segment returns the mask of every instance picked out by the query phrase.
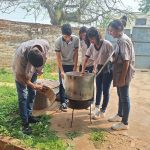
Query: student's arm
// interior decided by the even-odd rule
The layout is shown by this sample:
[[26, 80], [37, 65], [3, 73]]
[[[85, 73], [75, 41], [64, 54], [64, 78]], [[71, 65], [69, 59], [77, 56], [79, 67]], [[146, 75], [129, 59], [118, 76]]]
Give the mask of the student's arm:
[[122, 70], [119, 81], [118, 86], [121, 87], [125, 85], [125, 81], [128, 70], [129, 66], [129, 61], [128, 60], [124, 60], [123, 62], [123, 66]]
[[77, 70], [78, 60], [78, 49], [77, 47], [74, 51], [74, 58], [73, 56], [74, 62], [74, 66], [73, 71], [76, 71]]
[[129, 68], [130, 62], [131, 57], [130, 54], [131, 49], [128, 43], [126, 42], [122, 42], [124, 43], [121, 43], [120, 47], [121, 51], [121, 55], [123, 60], [123, 65], [121, 74], [119, 80], [118, 86], [121, 87], [125, 85], [126, 76]]
[[[110, 61], [111, 63], [115, 60], [113, 60], [114, 56], [114, 49], [112, 44], [111, 43], [107, 43], [106, 47], [107, 49], [107, 57], [109, 58], [111, 54], [112, 56], [112, 57]], [[113, 56], [112, 54], [113, 52]]]
[[38, 91], [43, 90], [43, 86], [41, 85], [35, 84], [33, 83], [29, 80], [23, 75], [16, 75], [17, 78], [19, 83], [24, 84], [22, 85], [26, 85], [33, 89], [38, 90]]
[[82, 64], [82, 70], [81, 74], [84, 75], [85, 69], [87, 65], [87, 63], [89, 59], [92, 54], [93, 50], [92, 52], [92, 45], [89, 45], [91, 46], [87, 49], [86, 54], [84, 60]]
[[64, 79], [64, 74], [65, 74], [63, 69], [61, 57], [61, 53], [60, 52], [56, 52], [56, 57], [57, 65], [60, 70], [62, 78]]
[[94, 75], [96, 75], [97, 71], [97, 65], [94, 61], [93, 67], [94, 65], [93, 73], [94, 71]]
[[59, 37], [56, 41], [55, 43], [55, 47], [56, 57], [57, 65], [61, 73], [61, 76], [64, 80], [64, 74], [65, 74], [63, 69], [61, 55], [61, 40], [59, 40], [63, 37]]
[[74, 57], [73, 55], [74, 66], [73, 71], [76, 71], [77, 70], [78, 60], [78, 56], [79, 42], [79, 38], [76, 38], [76, 39], [74, 47]]
[[32, 83], [30, 80], [27, 80], [26, 82], [27, 86], [28, 86], [33, 89], [38, 91], [42, 91], [43, 89], [43, 85], [37, 84]]
[[86, 66], [89, 59], [89, 57], [87, 56], [85, 56], [82, 66], [82, 70], [81, 74], [84, 75]]

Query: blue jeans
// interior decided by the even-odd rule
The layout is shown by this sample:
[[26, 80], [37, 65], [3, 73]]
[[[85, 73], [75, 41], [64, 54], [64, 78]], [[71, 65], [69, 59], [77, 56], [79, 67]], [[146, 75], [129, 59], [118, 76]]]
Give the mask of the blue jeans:
[[109, 91], [112, 80], [112, 77], [113, 75], [111, 70], [110, 72], [104, 73], [103, 72], [99, 74], [96, 78], [97, 93], [96, 94], [96, 105], [100, 105], [102, 93], [103, 91], [103, 102], [101, 110], [104, 112], [105, 112], [109, 101]]
[[122, 122], [126, 125], [128, 125], [128, 120], [130, 109], [130, 105], [129, 90], [129, 85], [126, 85], [122, 87], [117, 87], [117, 91], [119, 99], [119, 103], [118, 114], [121, 118], [122, 116]]
[[[61, 104], [66, 102], [66, 99], [65, 90], [63, 86], [61, 74], [60, 69], [59, 71], [59, 83], [60, 81], [59, 90], [60, 100]], [[73, 67], [75, 66], [72, 65], [63, 65], [63, 69], [65, 73], [68, 72], [69, 72], [73, 71]]]
[[[20, 116], [21, 118], [23, 123], [28, 123], [28, 120], [29, 116], [33, 115], [32, 114], [33, 104], [36, 94], [36, 91], [31, 88], [27, 86], [23, 85], [17, 81], [16, 82], [16, 86], [18, 95], [19, 109]], [[31, 82], [34, 83], [36, 82], [37, 78], [37, 74], [34, 74], [32, 77]]]

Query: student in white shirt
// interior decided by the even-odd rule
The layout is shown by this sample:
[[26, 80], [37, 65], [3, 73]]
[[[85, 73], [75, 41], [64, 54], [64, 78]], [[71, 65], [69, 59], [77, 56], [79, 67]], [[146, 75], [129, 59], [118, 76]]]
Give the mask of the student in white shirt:
[[[82, 55], [81, 59], [81, 63], [79, 67], [79, 70], [81, 73], [82, 69], [82, 64], [84, 60], [84, 58], [88, 48], [89, 48], [90, 44], [90, 42], [87, 36], [87, 32], [88, 28], [84, 26], [80, 28], [79, 33], [80, 43], [81, 57]], [[93, 62], [94, 62], [92, 58], [93, 57], [90, 57], [87, 63], [86, 69], [85, 70], [90, 73], [94, 72], [93, 71]]]
[[[89, 39], [91, 44], [86, 53], [85, 58], [83, 63], [82, 74], [84, 74], [84, 73], [88, 59], [92, 56], [92, 57], [94, 61], [94, 66], [97, 66], [97, 70], [99, 71], [113, 51], [113, 47], [111, 43], [108, 41], [102, 38], [102, 37], [99, 33], [96, 28], [92, 27], [88, 29], [88, 37]], [[96, 78], [96, 84], [97, 88], [95, 109], [92, 112], [92, 118], [94, 119], [98, 119], [105, 116], [105, 112], [109, 101], [109, 91], [112, 80], [112, 66], [111, 62], [109, 62], [99, 75]], [[98, 107], [100, 107], [101, 97], [103, 93], [103, 103], [101, 108]], [[95, 67], [94, 71], [96, 69]]]
[[128, 123], [129, 114], [130, 110], [130, 103], [129, 90], [130, 84], [134, 74], [135, 70], [134, 71], [135, 58], [135, 54], [133, 45], [131, 39], [125, 34], [124, 33], [124, 26], [126, 25], [127, 17], [125, 16], [118, 20], [114, 20], [109, 24], [108, 29], [111, 36], [112, 34], [112, 37], [117, 39], [117, 43], [114, 48], [115, 52], [114, 59], [113, 79], [113, 83], [114, 87], [117, 87], [117, 91], [119, 100], [118, 113], [113, 117], [108, 119], [110, 120], [107, 121], [114, 122], [120, 122], [118, 123], [113, 125], [112, 128], [112, 129], [117, 130], [126, 130], [129, 128]]

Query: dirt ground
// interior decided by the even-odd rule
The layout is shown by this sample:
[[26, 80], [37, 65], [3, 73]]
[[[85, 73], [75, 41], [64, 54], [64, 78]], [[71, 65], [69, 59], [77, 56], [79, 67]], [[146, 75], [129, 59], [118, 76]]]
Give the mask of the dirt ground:
[[[67, 113], [56, 111], [57, 106], [57, 102], [50, 108], [46, 112], [47, 113], [53, 115], [51, 122], [51, 128], [55, 130], [59, 136], [63, 138], [67, 142], [72, 144], [75, 150], [91, 150], [100, 149], [105, 150], [109, 149], [118, 150], [150, 150], [150, 128], [149, 130], [150, 124], [150, 70], [148, 71], [137, 71], [134, 79], [132, 82], [130, 90], [131, 104], [131, 109], [129, 123], [130, 127], [128, 131], [112, 131], [110, 128], [112, 124], [107, 121], [108, 117], [112, 116], [112, 115], [116, 114], [118, 106], [118, 100], [115, 88], [111, 87], [110, 95], [110, 102], [106, 114], [106, 118], [102, 119], [96, 121], [92, 120], [92, 124], [90, 123], [88, 114], [90, 110], [75, 110], [75, 116], [72, 129], [70, 126], [71, 116], [71, 108]], [[107, 131], [106, 140], [102, 143], [95, 143], [90, 140], [89, 135], [90, 137], [91, 128], [98, 128], [103, 129]], [[81, 133], [81, 136], [77, 137], [72, 140], [67, 140], [66, 133], [70, 131], [77, 131]], [[37, 115], [45, 112], [45, 111], [41, 111], [35, 112]]]

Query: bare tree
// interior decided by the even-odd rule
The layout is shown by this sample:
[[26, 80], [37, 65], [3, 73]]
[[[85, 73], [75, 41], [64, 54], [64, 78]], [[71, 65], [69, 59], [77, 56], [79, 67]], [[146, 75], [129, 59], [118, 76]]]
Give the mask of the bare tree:
[[[44, 8], [48, 13], [50, 18], [51, 25], [59, 25], [63, 23], [64, 22], [75, 22], [83, 24], [87, 24], [101, 20], [107, 16], [115, 15], [120, 13], [121, 14], [127, 14], [127, 15], [131, 14], [129, 10], [124, 6], [121, 0], [0, 0], [1, 4], [0, 9], [1, 12], [6, 13], [10, 13], [16, 9], [18, 7], [26, 10], [27, 14], [36, 14], [37, 17], [41, 12]], [[120, 4], [124, 9], [119, 9], [120, 7], [119, 8]]]

